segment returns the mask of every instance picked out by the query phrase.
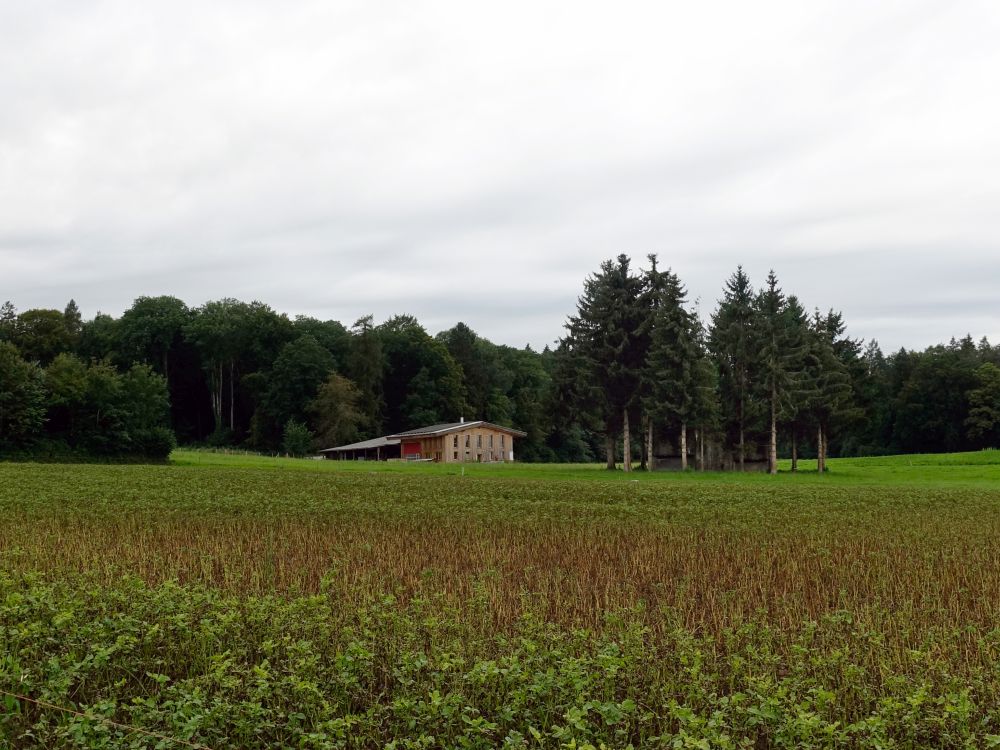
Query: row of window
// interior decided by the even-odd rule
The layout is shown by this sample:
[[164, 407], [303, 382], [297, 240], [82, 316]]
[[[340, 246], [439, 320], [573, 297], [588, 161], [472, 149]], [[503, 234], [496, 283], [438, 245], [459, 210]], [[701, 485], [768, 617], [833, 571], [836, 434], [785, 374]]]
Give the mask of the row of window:
[[[465, 447], [467, 448], [471, 447], [471, 435], [465, 435]], [[459, 448], [459, 438], [456, 434], [453, 439], [453, 448]], [[483, 446], [482, 435], [477, 435], [477, 447], [482, 448]], [[494, 446], [494, 435], [490, 434], [488, 443], [491, 450]], [[505, 448], [505, 434], [500, 434], [500, 447]]]

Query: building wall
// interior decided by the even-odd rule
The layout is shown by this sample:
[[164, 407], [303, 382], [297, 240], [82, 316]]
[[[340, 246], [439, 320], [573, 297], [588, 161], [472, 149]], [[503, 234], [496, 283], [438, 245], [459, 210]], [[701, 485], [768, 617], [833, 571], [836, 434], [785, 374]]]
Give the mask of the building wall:
[[[472, 427], [440, 436], [420, 439], [420, 457], [446, 463], [513, 461], [513, 435], [485, 427]], [[414, 441], [406, 440], [404, 446]]]
[[513, 436], [498, 430], [485, 427], [475, 427], [455, 432], [445, 436], [447, 448], [447, 462], [490, 462], [509, 461], [513, 460]]

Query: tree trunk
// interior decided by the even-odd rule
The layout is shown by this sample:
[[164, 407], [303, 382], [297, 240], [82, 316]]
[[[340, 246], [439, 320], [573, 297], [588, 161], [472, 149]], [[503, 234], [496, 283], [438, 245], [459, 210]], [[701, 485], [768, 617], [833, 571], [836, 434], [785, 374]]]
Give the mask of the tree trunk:
[[615, 460], [615, 436], [609, 427], [606, 433], [606, 468], [613, 471], [616, 467]]
[[821, 427], [822, 441], [823, 469], [824, 474], [827, 470], [828, 442], [825, 427]]
[[625, 472], [631, 472], [631, 452], [630, 433], [628, 409], [627, 407], [623, 409], [623, 468]]
[[771, 394], [771, 403], [769, 453], [768, 461], [769, 467], [769, 472], [772, 476], [777, 474], [777, 438], [776, 405], [776, 390], [772, 383]]
[[820, 425], [817, 430], [817, 472], [821, 474], [825, 471], [824, 460], [824, 438], [822, 425]]
[[235, 429], [234, 410], [234, 361], [230, 360], [230, 381], [229, 385], [230, 397], [230, 429], [233, 433]]
[[213, 368], [213, 372], [210, 378], [211, 396], [214, 425], [215, 432], [221, 431], [223, 426], [222, 409], [222, 366], [221, 362], [217, 365], [217, 369]]
[[682, 422], [680, 430], [680, 441], [681, 463], [681, 467], [682, 471], [687, 471], [688, 467], [687, 440], [687, 429], [686, 422]]
[[744, 472], [744, 404], [742, 394], [740, 398], [739, 415], [739, 443], [738, 447], [739, 453], [738, 459], [739, 471]]
[[223, 364], [220, 360], [219, 366], [218, 395], [218, 428], [221, 432], [224, 426], [224, 420], [223, 416], [224, 410], [224, 373]]
[[791, 438], [792, 440], [791, 445], [792, 459], [791, 470], [793, 473], [797, 472], [798, 455], [797, 452], [797, 429], [793, 426], [791, 434]]
[[[648, 462], [649, 448], [644, 431], [640, 432], [641, 448], [641, 459], [640, 468], [644, 471], [648, 469]], [[640, 421], [640, 429], [642, 430], [642, 424], [649, 421], [648, 415]]]
[[647, 432], [648, 457], [647, 459], [648, 465], [647, 467], [649, 471], [655, 471], [654, 439], [653, 419], [650, 417], [647, 422]]

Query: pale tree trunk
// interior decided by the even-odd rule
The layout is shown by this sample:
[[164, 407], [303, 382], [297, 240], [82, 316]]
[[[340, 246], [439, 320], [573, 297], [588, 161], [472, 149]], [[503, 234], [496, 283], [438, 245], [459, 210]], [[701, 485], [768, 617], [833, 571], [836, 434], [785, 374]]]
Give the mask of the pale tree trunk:
[[681, 463], [682, 471], [687, 471], [688, 467], [687, 442], [687, 429], [686, 422], [682, 422], [680, 430], [680, 441]]
[[606, 468], [613, 471], [616, 467], [615, 460], [615, 436], [609, 429], [606, 435]]
[[224, 407], [224, 372], [221, 360], [218, 366], [219, 371], [218, 390], [218, 426], [221, 431], [224, 425], [223, 417]]
[[744, 471], [745, 450], [744, 445], [744, 404], [742, 395], [740, 399], [739, 418], [739, 444], [738, 448], [739, 452], [738, 463], [740, 472]]
[[817, 432], [817, 472], [822, 474], [825, 470], [824, 443], [824, 435], [822, 426], [819, 426]]
[[630, 433], [628, 409], [626, 407], [623, 411], [623, 468], [625, 472], [631, 472], [631, 452]]
[[822, 429], [823, 463], [823, 472], [825, 473], [827, 470], [828, 446], [828, 440], [826, 431], [824, 426]]
[[230, 406], [230, 430], [234, 431], [235, 426], [234, 419], [234, 363], [232, 359], [230, 362], [230, 380], [229, 384]]
[[648, 457], [647, 459], [648, 465], [647, 467], [649, 471], [655, 471], [654, 439], [653, 419], [650, 417], [647, 422], [647, 432]]
[[644, 470], [648, 470], [649, 452], [649, 445], [645, 438], [645, 431], [642, 430], [642, 425], [649, 422], [648, 416], [647, 416], [640, 420], [640, 439], [642, 444], [640, 469]]
[[223, 389], [222, 378], [222, 364], [219, 362], [210, 380], [215, 381], [210, 383], [211, 389], [211, 396], [213, 416], [215, 424], [215, 430], [220, 431], [223, 426], [222, 408], [223, 404], [222, 389]]
[[793, 426], [791, 436], [792, 441], [791, 444], [792, 461], [791, 466], [791, 470], [793, 473], [797, 472], [798, 465], [797, 442], [797, 428]]
[[771, 408], [769, 452], [769, 456], [768, 460], [769, 466], [769, 472], [772, 476], [777, 474], [777, 433], [776, 410], [776, 392], [772, 383], [771, 396]]

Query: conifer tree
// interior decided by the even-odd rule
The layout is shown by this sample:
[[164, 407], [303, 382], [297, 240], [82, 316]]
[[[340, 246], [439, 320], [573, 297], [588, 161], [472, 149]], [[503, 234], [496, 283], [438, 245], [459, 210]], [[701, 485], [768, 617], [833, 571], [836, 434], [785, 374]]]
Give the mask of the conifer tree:
[[677, 429], [682, 469], [687, 469], [687, 432], [689, 421], [695, 414], [697, 361], [699, 357], [696, 318], [685, 307], [686, 291], [677, 276], [669, 270], [663, 273], [657, 271], [654, 264], [651, 274], [657, 289], [653, 310], [644, 377], [646, 384], [646, 410], [652, 420], [668, 424]]
[[791, 310], [778, 284], [777, 278], [773, 270], [768, 275], [766, 285], [758, 295], [756, 307], [759, 325], [758, 353], [760, 365], [760, 377], [761, 395], [768, 405], [769, 430], [768, 447], [768, 470], [772, 475], [777, 473], [777, 455], [778, 419], [791, 410], [796, 388], [800, 381], [799, 374], [807, 346], [803, 331], [800, 327], [795, 310]]
[[625, 471], [631, 471], [631, 442], [629, 412], [637, 399], [641, 370], [645, 354], [640, 345], [642, 280], [630, 272], [630, 259], [620, 254], [616, 260], [602, 263], [600, 271], [585, 280], [583, 293], [578, 301], [576, 316], [572, 316], [567, 325], [574, 355], [579, 356], [581, 385], [581, 392], [594, 398], [600, 404], [604, 426], [608, 469], [614, 469], [614, 444], [619, 426], [623, 432]]
[[791, 295], [787, 298], [783, 316], [789, 341], [788, 348], [793, 351], [794, 365], [791, 369], [795, 377], [791, 395], [785, 404], [784, 417], [787, 421], [791, 447], [792, 472], [798, 471], [799, 440], [805, 424], [814, 410], [814, 403], [819, 394], [809, 374], [813, 371], [813, 349], [811, 345], [810, 317], [795, 295]]
[[74, 348], [79, 341], [80, 335], [82, 331], [82, 316], [78, 307], [74, 299], [70, 299], [64, 310], [63, 314], [66, 328], [70, 338], [71, 344]]
[[6, 341], [13, 342], [16, 337], [17, 313], [16, 309], [12, 302], [8, 300], [0, 307], [0, 341]]
[[752, 397], [758, 368], [755, 325], [754, 294], [749, 278], [740, 265], [726, 283], [722, 299], [713, 317], [709, 340], [711, 350], [718, 366], [722, 411], [730, 436], [735, 439], [739, 470], [744, 471], [747, 429], [756, 413], [756, 405]]
[[853, 397], [850, 377], [844, 363], [837, 355], [835, 347], [838, 335], [843, 332], [841, 317], [832, 311], [823, 317], [817, 309], [813, 317], [810, 352], [812, 367], [811, 382], [816, 394], [813, 411], [817, 435], [817, 450], [818, 472], [826, 472], [826, 462], [828, 455], [828, 443], [831, 427], [836, 420], [847, 420], [856, 416], [857, 410], [853, 405]]

